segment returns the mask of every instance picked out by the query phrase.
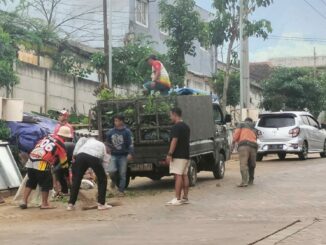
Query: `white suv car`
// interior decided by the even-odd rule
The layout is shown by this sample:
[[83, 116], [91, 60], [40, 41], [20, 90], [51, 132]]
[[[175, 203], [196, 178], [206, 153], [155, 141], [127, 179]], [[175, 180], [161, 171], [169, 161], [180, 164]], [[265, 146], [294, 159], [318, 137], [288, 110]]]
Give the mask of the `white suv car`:
[[292, 154], [297, 154], [301, 160], [306, 160], [308, 156], [308, 153], [320, 153], [321, 157], [326, 157], [326, 131], [310, 113], [306, 112], [275, 112], [271, 113], [264, 113], [260, 115], [256, 126], [258, 137], [257, 143], [258, 143], [257, 161], [261, 161], [263, 157], [269, 154], [278, 154], [279, 159], [284, 160], [287, 153]]

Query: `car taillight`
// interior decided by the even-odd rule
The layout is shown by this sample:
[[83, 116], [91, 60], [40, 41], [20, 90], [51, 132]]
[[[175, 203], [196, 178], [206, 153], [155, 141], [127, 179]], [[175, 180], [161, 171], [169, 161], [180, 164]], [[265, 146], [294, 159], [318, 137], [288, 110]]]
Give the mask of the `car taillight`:
[[292, 137], [297, 137], [300, 133], [300, 128], [298, 127], [295, 128], [290, 130], [289, 133]]

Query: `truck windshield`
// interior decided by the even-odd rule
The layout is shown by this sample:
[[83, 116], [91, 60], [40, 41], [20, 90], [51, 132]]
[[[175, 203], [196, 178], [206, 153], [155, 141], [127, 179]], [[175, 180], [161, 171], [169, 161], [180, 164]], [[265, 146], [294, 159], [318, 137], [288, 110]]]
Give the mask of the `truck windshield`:
[[295, 120], [293, 116], [265, 116], [261, 118], [258, 124], [259, 127], [271, 128], [275, 128], [290, 127], [295, 125]]

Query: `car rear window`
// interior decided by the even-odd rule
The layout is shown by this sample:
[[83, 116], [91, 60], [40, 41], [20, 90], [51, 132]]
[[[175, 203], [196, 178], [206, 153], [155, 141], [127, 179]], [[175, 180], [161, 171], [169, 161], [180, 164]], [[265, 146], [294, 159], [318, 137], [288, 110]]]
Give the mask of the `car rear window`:
[[263, 116], [260, 120], [258, 124], [259, 127], [271, 128], [275, 128], [290, 127], [295, 125], [295, 120], [293, 116]]

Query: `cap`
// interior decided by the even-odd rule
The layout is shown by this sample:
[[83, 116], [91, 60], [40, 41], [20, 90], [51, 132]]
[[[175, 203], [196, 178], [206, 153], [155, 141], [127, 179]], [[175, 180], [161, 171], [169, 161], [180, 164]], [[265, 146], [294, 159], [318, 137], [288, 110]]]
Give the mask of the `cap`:
[[62, 126], [62, 128], [61, 126], [57, 134], [59, 136], [67, 138], [73, 138], [71, 131], [71, 129], [70, 128], [66, 126]]

